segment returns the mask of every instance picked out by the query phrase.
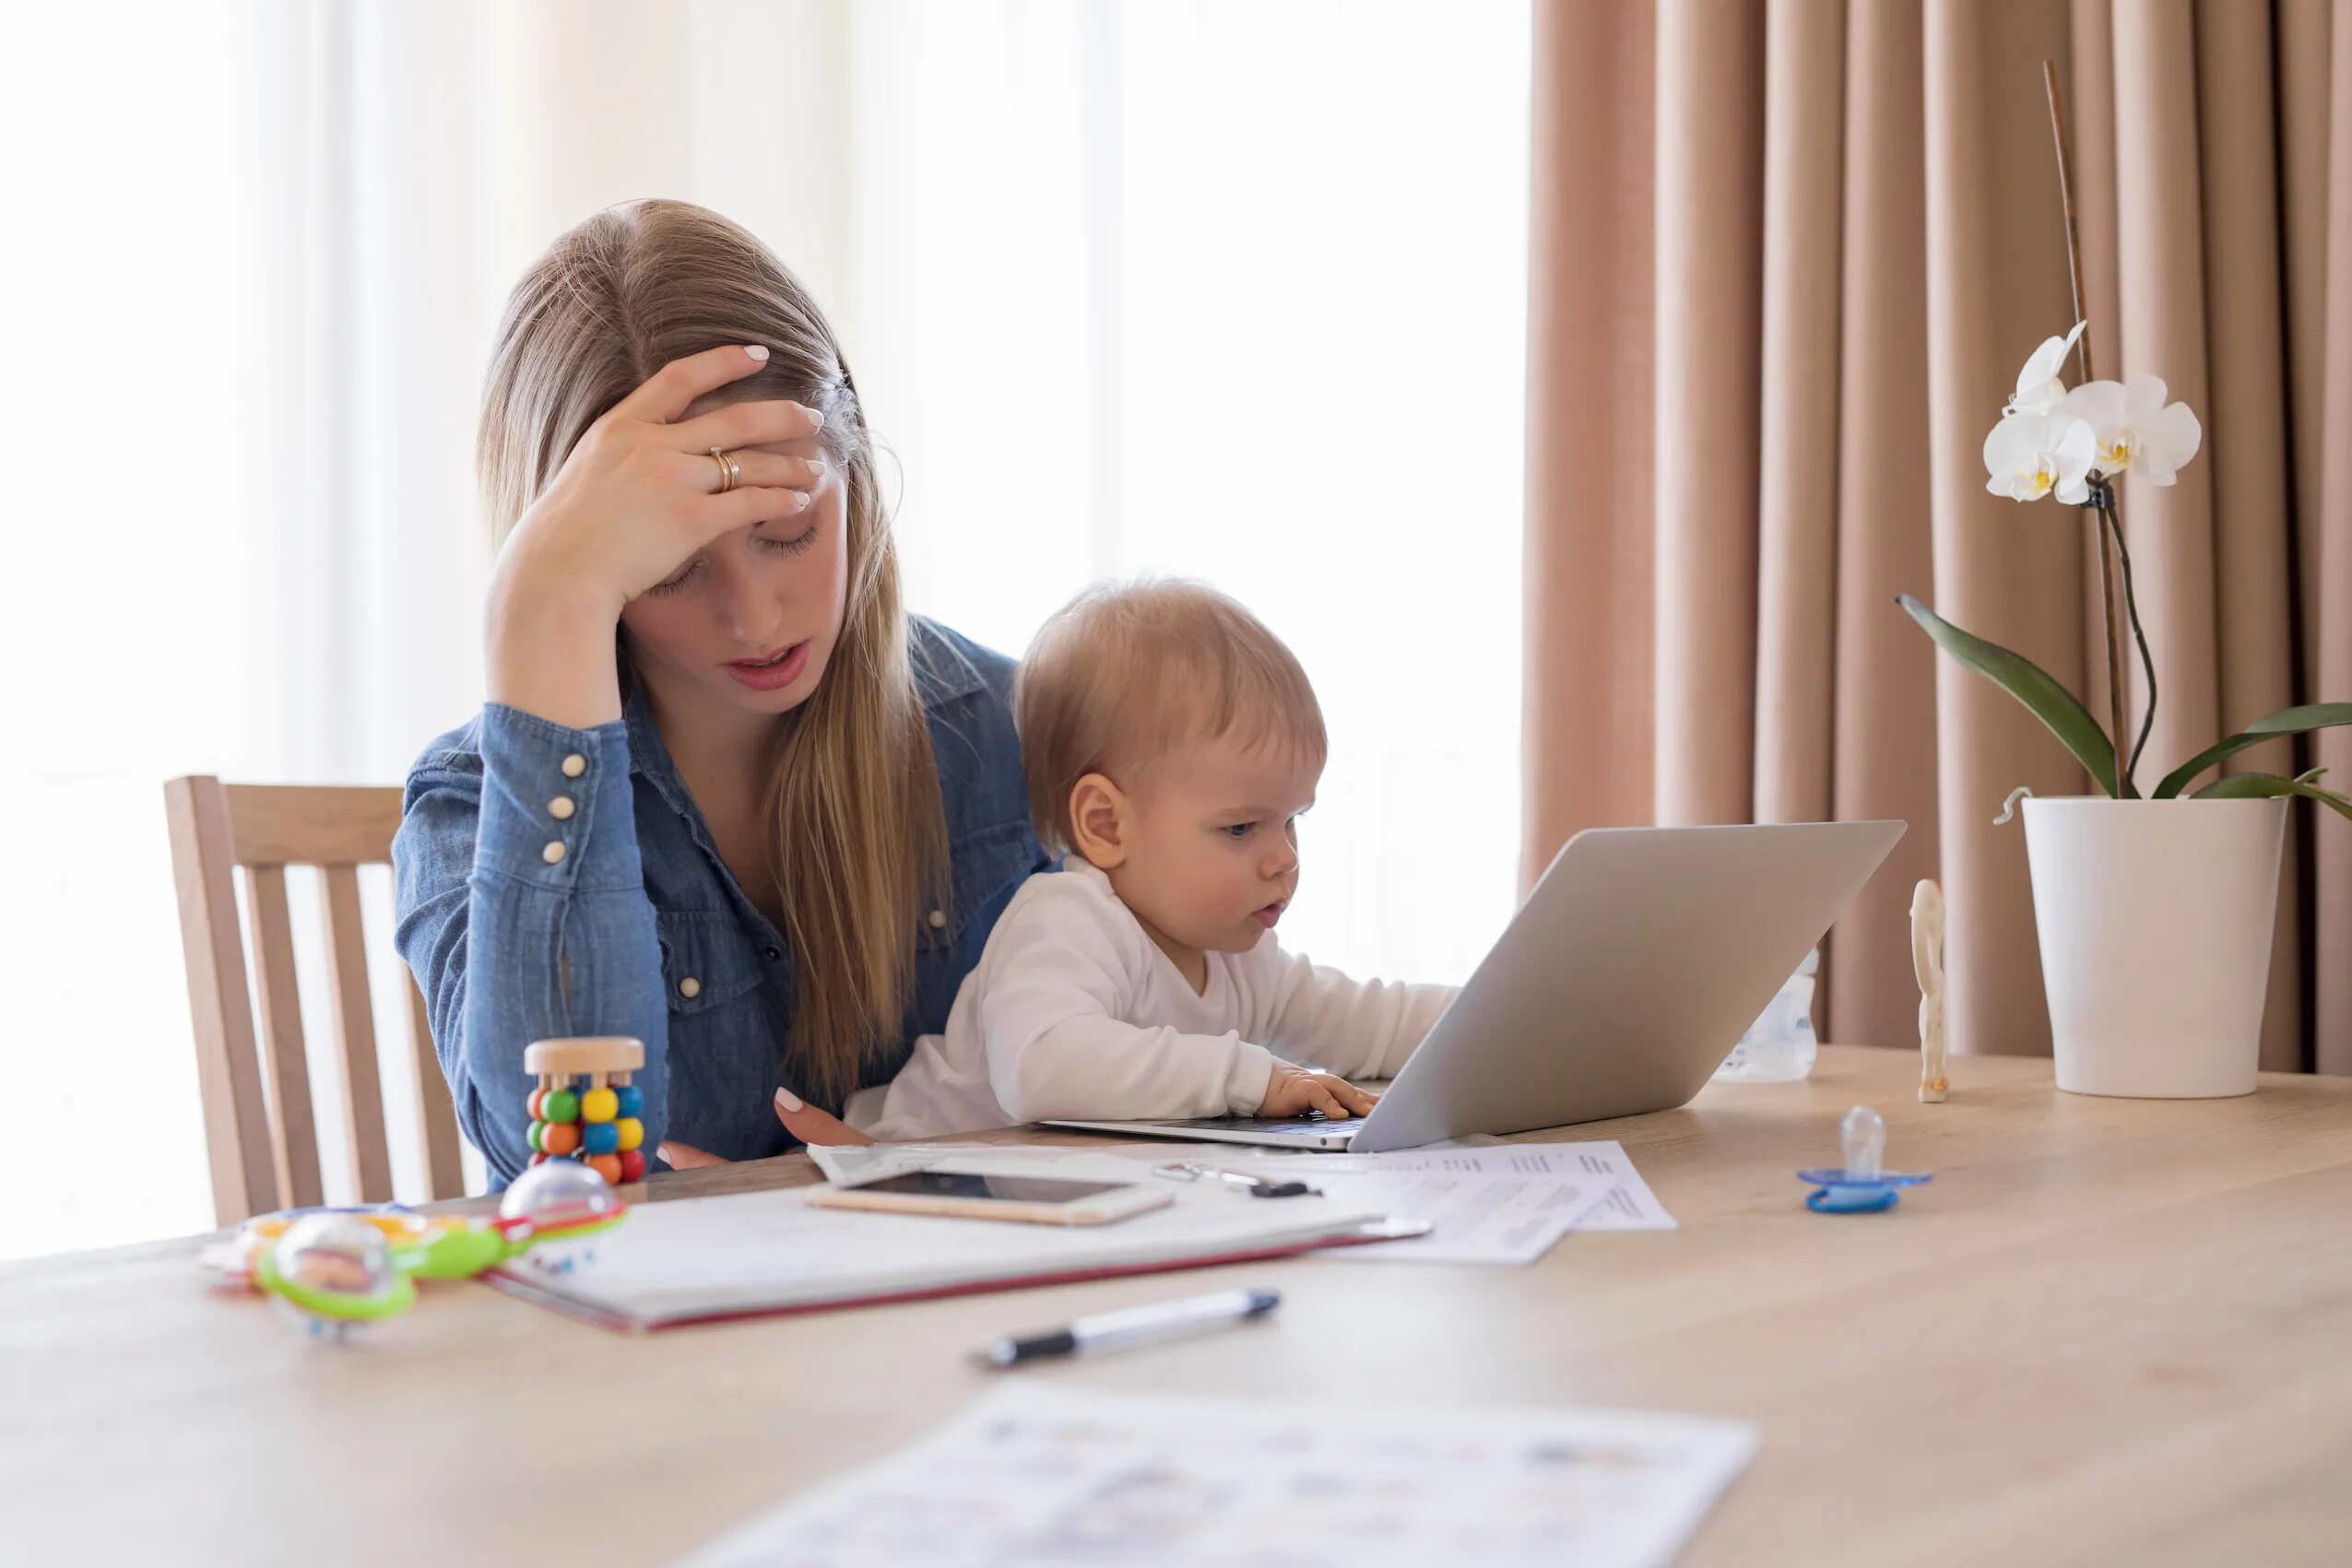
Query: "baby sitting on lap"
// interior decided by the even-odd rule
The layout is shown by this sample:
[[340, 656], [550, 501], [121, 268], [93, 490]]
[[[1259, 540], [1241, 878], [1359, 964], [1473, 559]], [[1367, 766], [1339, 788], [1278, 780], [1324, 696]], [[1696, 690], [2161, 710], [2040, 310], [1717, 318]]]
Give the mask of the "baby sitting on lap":
[[1271, 933], [1298, 887], [1296, 818], [1311, 805], [1326, 757], [1326, 729], [1311, 686], [1292, 653], [1247, 609], [1215, 590], [1185, 582], [1092, 588], [1053, 617], [1033, 643], [1017, 677], [1015, 704], [1034, 827], [1065, 869], [1034, 876], [1015, 893], [955, 999], [944, 1035], [924, 1037], [895, 1079], [851, 1097], [844, 1119], [875, 1139], [898, 1142], [1054, 1117], [1152, 1119], [1232, 1114], [1346, 1116], [1368, 1112], [1376, 1098], [1345, 1080], [1392, 1077], [1455, 995], [1455, 987], [1360, 982], [1282, 949]]

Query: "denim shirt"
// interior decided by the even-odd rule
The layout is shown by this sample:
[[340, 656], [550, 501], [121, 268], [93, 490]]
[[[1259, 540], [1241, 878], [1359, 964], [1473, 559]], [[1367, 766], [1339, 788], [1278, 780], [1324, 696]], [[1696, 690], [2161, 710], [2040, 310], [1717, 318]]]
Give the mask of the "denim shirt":
[[[399, 951], [422, 985], [436, 1048], [462, 1127], [502, 1185], [529, 1161], [524, 1048], [537, 1039], [573, 1035], [628, 1035], [643, 1041], [644, 1147], [648, 1156], [668, 1137], [736, 1161], [780, 1154], [794, 1146], [771, 1104], [785, 1076], [783, 1053], [793, 1006], [793, 966], [784, 936], [750, 901], [722, 860], [640, 697], [632, 695], [621, 720], [586, 729], [565, 727], [500, 703], [432, 742], [410, 771], [394, 850]], [[915, 987], [900, 1040], [865, 1063], [861, 1085], [886, 1081], [904, 1063], [916, 1035], [942, 1032], [961, 981], [977, 961], [990, 928], [1025, 877], [1049, 865], [1031, 828], [1009, 698], [1013, 662], [925, 619], [910, 619], [910, 649], [944, 800], [952, 902], [907, 937], [917, 951]]]

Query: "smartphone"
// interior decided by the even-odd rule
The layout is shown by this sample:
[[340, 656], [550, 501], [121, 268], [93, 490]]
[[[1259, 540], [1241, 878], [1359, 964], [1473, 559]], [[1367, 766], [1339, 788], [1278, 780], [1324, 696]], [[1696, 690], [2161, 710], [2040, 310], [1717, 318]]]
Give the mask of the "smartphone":
[[933, 1171], [900, 1173], [848, 1185], [821, 1187], [807, 1199], [814, 1206], [1062, 1225], [1087, 1225], [1109, 1223], [1172, 1202], [1172, 1189], [1042, 1176], [982, 1174]]

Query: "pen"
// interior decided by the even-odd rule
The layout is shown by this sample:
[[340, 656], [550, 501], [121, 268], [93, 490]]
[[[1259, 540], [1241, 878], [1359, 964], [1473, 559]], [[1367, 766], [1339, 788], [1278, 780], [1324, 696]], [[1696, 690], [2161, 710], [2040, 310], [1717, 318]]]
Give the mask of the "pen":
[[1298, 1196], [1322, 1196], [1320, 1190], [1302, 1181], [1294, 1180], [1280, 1182], [1245, 1173], [1216, 1168], [1186, 1161], [1179, 1161], [1155, 1167], [1155, 1173], [1178, 1180], [1190, 1181], [1206, 1175], [1246, 1188], [1254, 1197], [1276, 1198]]
[[1064, 1327], [1024, 1337], [1000, 1338], [978, 1351], [979, 1360], [999, 1367], [1065, 1355], [1086, 1355], [1156, 1342], [1202, 1331], [1267, 1314], [1281, 1303], [1280, 1291], [1271, 1290], [1236, 1290], [1076, 1318]]

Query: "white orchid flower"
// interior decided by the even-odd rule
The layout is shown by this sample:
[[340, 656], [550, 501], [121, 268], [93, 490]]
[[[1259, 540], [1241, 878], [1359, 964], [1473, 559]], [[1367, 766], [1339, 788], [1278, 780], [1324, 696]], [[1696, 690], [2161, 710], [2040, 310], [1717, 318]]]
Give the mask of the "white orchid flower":
[[2065, 358], [2086, 327], [2086, 321], [2078, 321], [2065, 336], [2047, 338], [2029, 358], [2017, 376], [2015, 394], [2003, 409], [2005, 415], [2046, 414], [2053, 410], [2067, 392], [2059, 377]]
[[2160, 377], [2144, 374], [2121, 384], [2111, 381], [2091, 381], [2065, 395], [2057, 411], [2085, 420], [2092, 430], [2095, 445], [2093, 470], [2103, 477], [2129, 471], [2154, 484], [2169, 486], [2201, 447], [2202, 430], [2198, 420], [2186, 403], [2166, 404], [2167, 384]]
[[2087, 479], [2096, 450], [2092, 427], [2082, 419], [2054, 414], [2018, 414], [2003, 419], [1987, 436], [1982, 453], [1989, 475], [1988, 491], [2021, 501], [2034, 501], [2053, 493], [2062, 503], [2079, 506], [2088, 500]]

